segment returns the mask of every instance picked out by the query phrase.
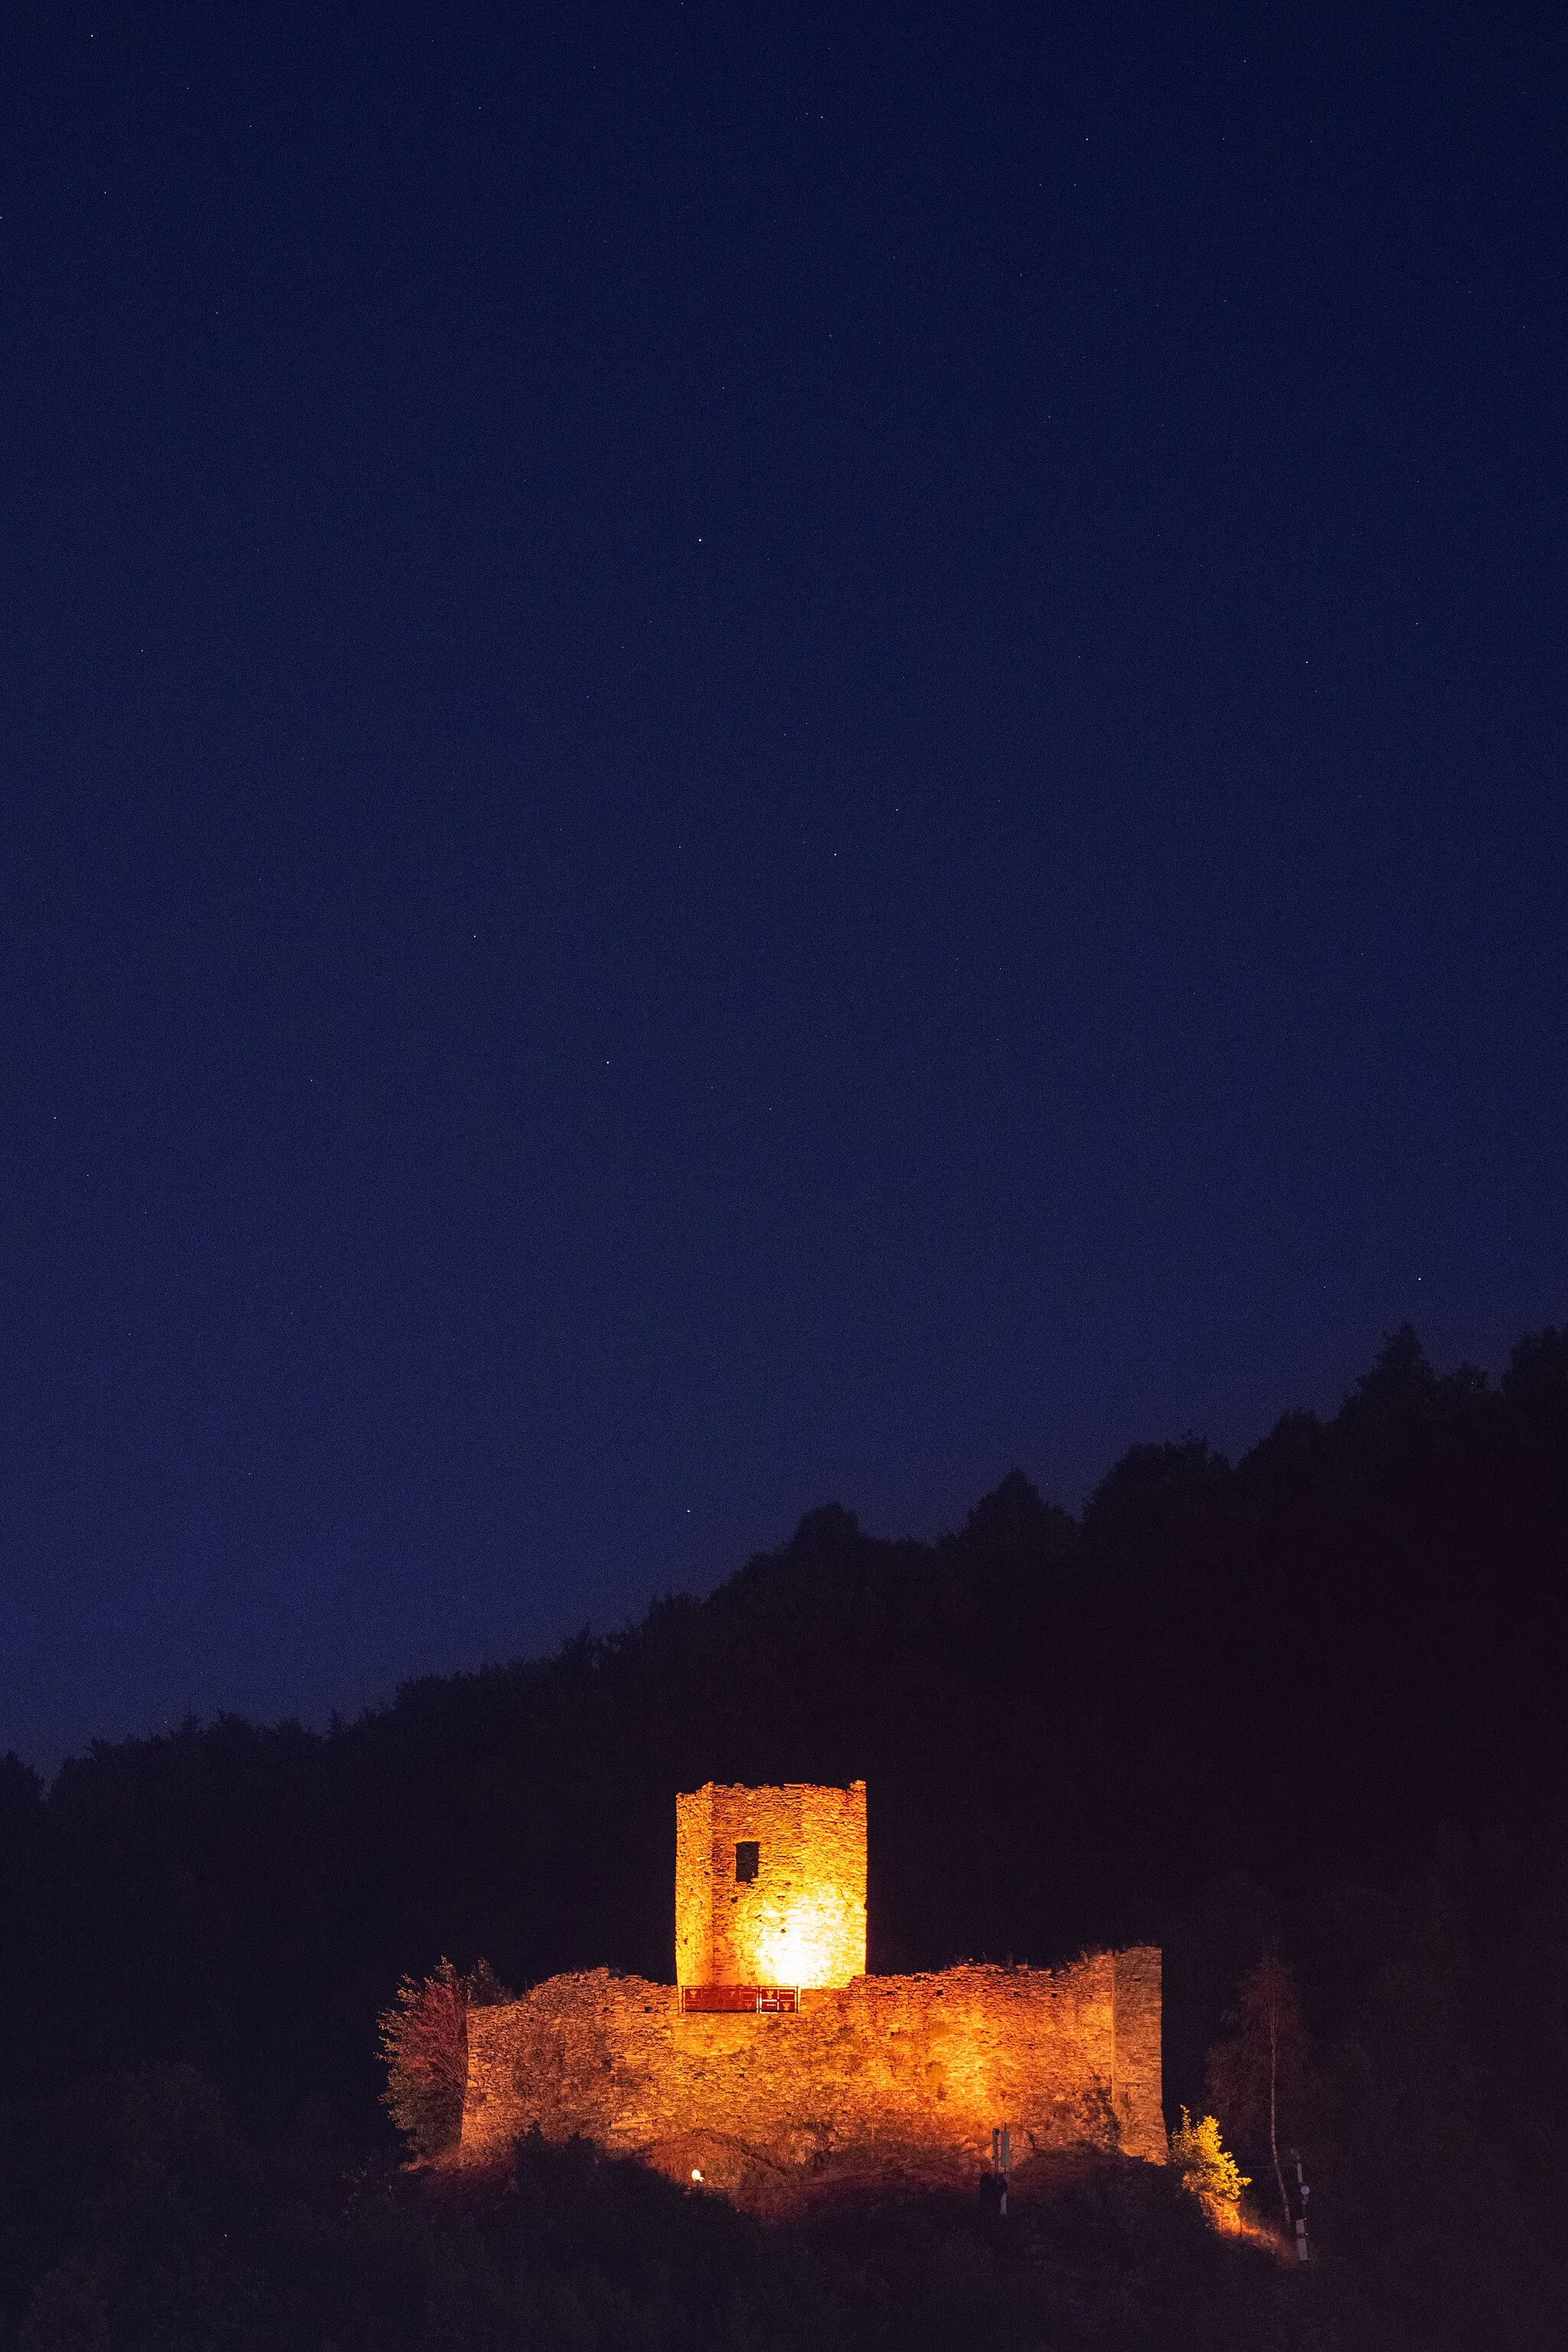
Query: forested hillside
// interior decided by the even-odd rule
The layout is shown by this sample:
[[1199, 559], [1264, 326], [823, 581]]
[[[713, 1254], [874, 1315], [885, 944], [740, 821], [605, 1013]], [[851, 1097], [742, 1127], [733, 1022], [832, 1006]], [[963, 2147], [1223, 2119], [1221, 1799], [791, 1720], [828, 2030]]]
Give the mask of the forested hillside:
[[[1168, 2101], [1199, 2105], [1205, 2062], [1245, 1972], [1267, 1949], [1295, 1968], [1310, 2053], [1292, 2126], [1320, 2170], [1319, 2216], [1388, 2344], [1416, 2284], [1441, 2307], [1408, 2341], [1535, 2343], [1568, 2145], [1568, 2045], [1555, 1993], [1568, 1962], [1563, 1689], [1568, 1550], [1568, 1331], [1521, 1340], [1497, 1390], [1468, 1369], [1437, 1377], [1409, 1332], [1396, 1335], [1332, 1421], [1292, 1413], [1236, 1465], [1196, 1439], [1132, 1448], [1074, 1520], [1015, 1474], [936, 1543], [875, 1539], [837, 1506], [811, 1513], [784, 1550], [753, 1559], [707, 1600], [668, 1599], [626, 1633], [571, 1643], [555, 1657], [409, 1685], [385, 1707], [322, 1733], [227, 1719], [74, 1759], [47, 1791], [13, 1759], [0, 1771], [0, 2070], [13, 2222], [0, 2235], [11, 2315], [70, 2238], [70, 2192], [40, 2190], [40, 2144], [75, 2147], [59, 2116], [92, 2105], [71, 2086], [170, 2062], [198, 2070], [261, 2147], [311, 2127], [348, 2151], [378, 2145], [374, 2021], [404, 1973], [485, 1959], [511, 1985], [595, 1963], [669, 1975], [674, 1792], [707, 1780], [868, 1781], [872, 1968], [891, 1970], [971, 1956], [1051, 1962], [1107, 1940], [1150, 1937], [1167, 1947]], [[1451, 2335], [1472, 2243], [1511, 2247], [1512, 2334]]]

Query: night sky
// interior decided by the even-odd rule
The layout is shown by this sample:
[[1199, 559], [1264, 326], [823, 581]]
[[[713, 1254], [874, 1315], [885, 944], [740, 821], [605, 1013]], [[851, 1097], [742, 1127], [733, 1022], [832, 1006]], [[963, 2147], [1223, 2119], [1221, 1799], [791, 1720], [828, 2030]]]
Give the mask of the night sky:
[[720, 1577], [829, 1497], [886, 1534], [950, 1526], [1015, 1463], [1072, 1506], [1130, 1442], [1199, 1430], [1235, 1451], [1293, 1403], [1331, 1408], [1395, 1325], [1496, 1370], [1519, 1331], [1566, 1317], [1564, 25], [1559, 9], [783, 7], [150, 5], [7, 9], [0, 47], [3, 1151], [0, 1742], [33, 1758], [222, 1707], [325, 1719], [421, 1673], [536, 1650]]

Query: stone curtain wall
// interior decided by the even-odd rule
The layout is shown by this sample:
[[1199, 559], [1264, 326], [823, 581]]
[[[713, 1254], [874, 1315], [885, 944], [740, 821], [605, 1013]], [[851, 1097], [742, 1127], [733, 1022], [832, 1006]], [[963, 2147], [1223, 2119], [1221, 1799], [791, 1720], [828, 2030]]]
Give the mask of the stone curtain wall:
[[805, 1992], [799, 2015], [681, 2013], [679, 1990], [600, 1971], [550, 1979], [516, 2003], [472, 2011], [461, 2155], [477, 2162], [501, 2156], [531, 2126], [554, 2140], [579, 2135], [688, 2179], [692, 2173], [759, 2207], [836, 2157], [926, 2152], [973, 2168], [989, 2158], [992, 2128], [1008, 2123], [1016, 2155], [1087, 2144], [1163, 2162], [1160, 2048], [1160, 1953], [1145, 1948], [1089, 1958], [1063, 1972], [966, 1966], [931, 1975], [859, 1979], [845, 1988]]
[[[845, 1789], [798, 1784], [771, 1788], [708, 1785], [677, 1799], [677, 1979], [682, 1986], [752, 1985], [845, 1986], [864, 1972], [866, 1951], [867, 1817], [865, 1783]], [[758, 1875], [750, 1883], [736, 1879], [735, 1849], [743, 1841], [759, 1847]]]

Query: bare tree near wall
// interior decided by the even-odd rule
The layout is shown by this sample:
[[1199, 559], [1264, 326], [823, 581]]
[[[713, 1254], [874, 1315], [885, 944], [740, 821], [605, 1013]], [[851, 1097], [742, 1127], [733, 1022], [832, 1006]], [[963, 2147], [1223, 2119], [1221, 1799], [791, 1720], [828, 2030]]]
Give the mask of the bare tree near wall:
[[1268, 2038], [1268, 2114], [1270, 2153], [1281, 2206], [1283, 2223], [1288, 2235], [1291, 2230], [1292, 2221], [1279, 2150], [1278, 2121], [1279, 2016], [1280, 2007], [1278, 1980], [1279, 1968], [1277, 1963], [1268, 1968], [1266, 1990]]
[[1293, 1969], [1271, 1953], [1258, 1962], [1241, 1982], [1235, 2009], [1226, 2021], [1233, 2032], [1209, 2052], [1205, 2074], [1210, 2100], [1231, 2144], [1259, 2150], [1265, 2137], [1277, 2185], [1285, 2232], [1292, 2235], [1293, 2221], [1279, 2150], [1282, 2121], [1298, 2127], [1310, 2080], [1310, 2053]]

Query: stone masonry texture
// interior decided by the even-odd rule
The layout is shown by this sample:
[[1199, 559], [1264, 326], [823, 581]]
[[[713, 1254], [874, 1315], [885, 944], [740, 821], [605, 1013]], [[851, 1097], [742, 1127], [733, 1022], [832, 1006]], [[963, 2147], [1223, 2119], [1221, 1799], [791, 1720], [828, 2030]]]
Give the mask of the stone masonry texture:
[[[497, 2161], [530, 2129], [555, 2141], [579, 2137], [763, 2210], [782, 2210], [805, 2185], [849, 2166], [942, 2166], [954, 2175], [988, 2162], [994, 2128], [1007, 2124], [1016, 2158], [1084, 2147], [1163, 2162], [1160, 1952], [1152, 1947], [1090, 1956], [1058, 1972], [964, 1964], [935, 1974], [866, 1976], [866, 1789], [705, 1787], [678, 1799], [676, 1987], [598, 1970], [553, 1978], [515, 2001], [471, 2011], [460, 2161]], [[798, 1986], [798, 2011], [690, 2010], [681, 1989]]]
[[552, 2141], [584, 2136], [612, 2153], [637, 2156], [683, 2180], [694, 2172], [747, 2203], [766, 2204], [769, 2181], [855, 2151], [940, 2153], [978, 2166], [989, 2157], [992, 2128], [1007, 2123], [1017, 2156], [1086, 2145], [1163, 2162], [1166, 2143], [1161, 2107], [1160, 1953], [1149, 1948], [1090, 1957], [1060, 1972], [973, 1966], [804, 1992], [799, 2014], [681, 2013], [679, 1990], [601, 1970], [550, 1979], [518, 2001], [472, 2012], [461, 2155], [471, 2161], [501, 2157], [531, 2127]]
[[[867, 1812], [865, 1782], [843, 1788], [795, 1784], [768, 1788], [707, 1785], [677, 1800], [677, 1979], [684, 1987], [728, 1985], [843, 1987], [864, 1973], [866, 1959]], [[754, 1845], [755, 1877], [737, 1876], [737, 1850]]]

